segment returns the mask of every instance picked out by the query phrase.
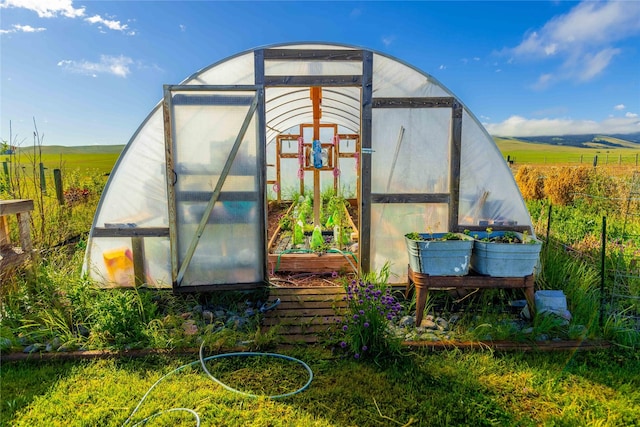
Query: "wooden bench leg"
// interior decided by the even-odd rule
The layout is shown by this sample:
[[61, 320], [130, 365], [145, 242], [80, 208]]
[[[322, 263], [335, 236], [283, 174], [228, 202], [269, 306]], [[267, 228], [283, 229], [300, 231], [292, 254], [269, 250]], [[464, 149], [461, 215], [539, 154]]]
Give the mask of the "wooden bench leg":
[[416, 286], [416, 326], [420, 326], [422, 321], [426, 304], [426, 300], [428, 296], [428, 289], [425, 287], [420, 286], [420, 287]]

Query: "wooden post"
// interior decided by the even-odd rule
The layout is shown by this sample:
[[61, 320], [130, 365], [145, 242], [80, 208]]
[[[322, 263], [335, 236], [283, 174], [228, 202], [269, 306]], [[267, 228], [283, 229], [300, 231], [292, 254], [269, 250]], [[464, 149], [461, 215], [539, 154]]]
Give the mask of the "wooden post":
[[45, 170], [44, 166], [42, 162], [39, 163], [40, 182], [40, 186], [42, 193], [46, 195], [47, 194], [46, 187], [46, 181], [44, 171]]
[[135, 284], [136, 286], [140, 286], [146, 283], [145, 264], [144, 241], [143, 237], [132, 237], [132, 249]]
[[7, 161], [3, 161], [3, 167], [4, 173], [8, 178], [9, 174], [8, 163]]
[[57, 199], [59, 203], [59, 205], [64, 205], [63, 187], [62, 184], [61, 170], [59, 169], [54, 169], [53, 174], [54, 172], [54, 179], [56, 194]]
[[[311, 87], [310, 92], [313, 108], [313, 141], [320, 140], [320, 125], [321, 111], [320, 107], [321, 99], [321, 87]], [[319, 169], [314, 168], [314, 199], [313, 203], [314, 219], [314, 227], [320, 225], [320, 208], [321, 204], [320, 173]]]

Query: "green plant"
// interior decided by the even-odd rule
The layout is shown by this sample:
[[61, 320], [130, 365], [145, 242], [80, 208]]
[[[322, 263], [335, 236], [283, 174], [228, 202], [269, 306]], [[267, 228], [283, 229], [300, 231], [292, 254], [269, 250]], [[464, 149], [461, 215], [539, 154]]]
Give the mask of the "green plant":
[[340, 343], [341, 347], [350, 351], [355, 359], [377, 358], [397, 351], [399, 344], [394, 336], [389, 333], [388, 326], [400, 313], [402, 309], [401, 305], [392, 294], [392, 289], [387, 283], [389, 275], [389, 266], [387, 263], [378, 274], [351, 281], [346, 287], [346, 293], [347, 311], [341, 325], [341, 331], [343, 339]]

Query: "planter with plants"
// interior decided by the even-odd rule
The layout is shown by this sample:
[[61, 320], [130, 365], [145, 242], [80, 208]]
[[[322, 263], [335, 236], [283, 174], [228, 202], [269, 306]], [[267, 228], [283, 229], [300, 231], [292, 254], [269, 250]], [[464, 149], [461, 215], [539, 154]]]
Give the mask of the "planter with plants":
[[512, 231], [494, 231], [490, 228], [483, 232], [479, 231], [470, 233], [475, 240], [471, 260], [471, 268], [479, 274], [497, 277], [523, 277], [533, 274], [535, 268], [538, 263], [542, 242], [529, 234]]
[[463, 276], [468, 274], [472, 250], [474, 241], [472, 237], [459, 233], [421, 233], [413, 232], [405, 235], [405, 241], [408, 251], [410, 268], [415, 272], [435, 276]]

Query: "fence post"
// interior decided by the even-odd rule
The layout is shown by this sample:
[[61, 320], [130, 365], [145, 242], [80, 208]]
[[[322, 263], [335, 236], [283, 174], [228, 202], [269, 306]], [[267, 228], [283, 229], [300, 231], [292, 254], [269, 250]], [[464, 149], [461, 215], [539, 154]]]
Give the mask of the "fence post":
[[605, 266], [606, 244], [606, 216], [603, 216], [602, 223], [602, 241], [601, 254], [600, 291], [600, 327], [603, 327], [604, 323], [605, 292], [604, 290], [605, 286]]
[[545, 249], [545, 254], [547, 250], [548, 252], [549, 241], [550, 231], [552, 220], [552, 208], [553, 206], [550, 202], [549, 207], [547, 222]]
[[639, 156], [640, 155], [636, 154], [635, 159], [635, 165], [637, 168], [638, 164], [638, 160]]
[[598, 157], [599, 156], [595, 155], [593, 161], [593, 166], [594, 168], [597, 167]]
[[40, 181], [40, 186], [42, 193], [46, 195], [47, 194], [46, 187], [46, 183], [44, 171], [44, 166], [42, 162], [39, 163]]
[[580, 162], [582, 165], [583, 161], [583, 154], [581, 154], [580, 157]]
[[53, 170], [56, 195], [57, 199], [59, 203], [59, 205], [64, 205], [63, 188], [62, 183], [61, 170], [59, 169], [55, 169]]
[[9, 174], [8, 163], [7, 161], [3, 161], [3, 167], [4, 173], [8, 178]]

